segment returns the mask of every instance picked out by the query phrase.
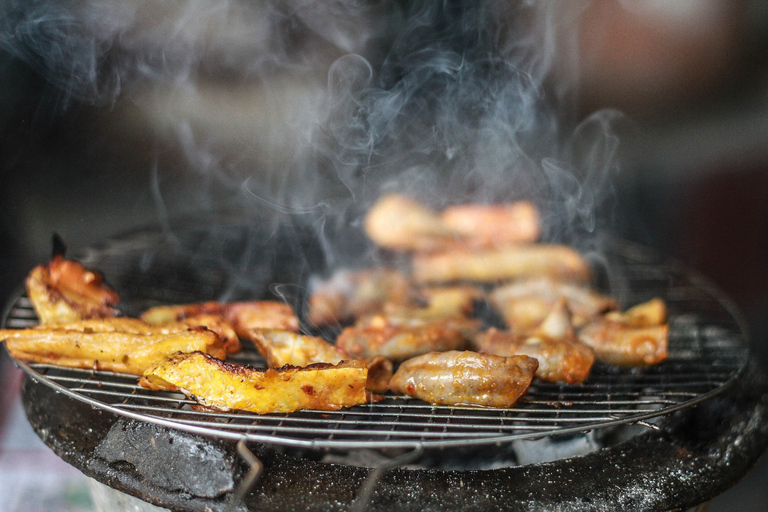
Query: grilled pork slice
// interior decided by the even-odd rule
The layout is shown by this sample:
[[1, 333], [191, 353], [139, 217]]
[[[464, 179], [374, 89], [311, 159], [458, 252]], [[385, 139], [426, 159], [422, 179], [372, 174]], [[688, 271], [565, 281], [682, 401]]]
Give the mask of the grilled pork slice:
[[183, 321], [199, 315], [211, 315], [220, 316], [230, 323], [239, 337], [243, 339], [249, 339], [251, 329], [263, 328], [275, 328], [295, 331], [299, 331], [299, 321], [291, 305], [277, 301], [258, 301], [225, 303], [221, 302], [212, 301], [199, 303], [178, 305], [158, 306], [149, 309], [141, 315], [141, 319], [148, 323], [159, 324], [176, 321]]
[[542, 276], [558, 279], [587, 282], [590, 277], [589, 265], [579, 253], [570, 247], [560, 245], [530, 244], [474, 251], [466, 250], [457, 250], [431, 254], [417, 254], [413, 256], [412, 269], [414, 280], [421, 283], [442, 283], [460, 281], [486, 282]]
[[402, 251], [425, 252], [445, 251], [458, 248], [477, 249], [499, 247], [536, 241], [540, 235], [540, 222], [538, 210], [530, 201], [489, 205], [471, 204], [450, 206], [439, 212], [427, 207], [408, 197], [397, 194], [390, 194], [382, 197], [368, 212], [364, 225], [366, 233], [372, 241], [383, 248]]
[[570, 312], [572, 325], [581, 326], [601, 314], [619, 308], [617, 301], [611, 297], [599, 293], [582, 283], [560, 281], [547, 277], [537, 277], [512, 282], [498, 287], [489, 294], [490, 302], [504, 319], [508, 326], [519, 332], [528, 332], [543, 322], [554, 306], [557, 300], [564, 299]]
[[336, 340], [336, 345], [352, 357], [362, 359], [377, 356], [381, 356], [396, 362], [401, 361], [426, 352], [462, 349], [466, 347], [466, 339], [460, 330], [442, 321], [419, 322], [414, 325], [409, 325], [399, 322], [391, 322], [386, 315], [376, 315], [363, 319], [360, 324], [343, 329]]
[[355, 270], [343, 269], [336, 272], [327, 280], [313, 283], [309, 301], [308, 318], [311, 323], [317, 326], [345, 323], [362, 315], [373, 313], [382, 309], [385, 304], [401, 304], [410, 302], [411, 286], [409, 278], [395, 269], [381, 268]]
[[394, 392], [417, 398], [436, 405], [473, 405], [504, 408], [513, 406], [529, 387], [538, 366], [537, 360], [524, 355], [508, 357], [465, 351], [448, 351], [427, 353], [408, 360], [402, 363], [391, 379], [391, 387]]
[[347, 361], [335, 365], [322, 363], [303, 367], [288, 366], [263, 370], [223, 361], [202, 352], [174, 354], [146, 370], [140, 384], [151, 389], [179, 390], [202, 405], [218, 410], [244, 410], [259, 414], [276, 413], [288, 413], [303, 409], [332, 410], [366, 403], [366, 391], [367, 369], [365, 363], [358, 361]]
[[611, 312], [583, 327], [578, 333], [580, 341], [592, 348], [599, 360], [623, 366], [641, 366], [657, 364], [667, 358], [668, 338], [668, 327], [666, 323], [666, 306], [660, 298], [637, 305], [622, 313]]
[[455, 239], [458, 235], [454, 229], [443, 221], [438, 213], [405, 196], [397, 194], [392, 194], [381, 197], [370, 209], [364, 220], [364, 229], [369, 238], [379, 246], [388, 249], [403, 251], [429, 251], [440, 250], [456, 245]]
[[0, 330], [0, 339], [4, 339], [10, 354], [17, 359], [63, 366], [103, 370], [140, 375], [151, 365], [173, 353], [198, 351], [210, 353], [218, 357], [226, 357], [222, 341], [214, 332], [200, 328], [170, 334], [141, 334], [121, 332], [100, 332], [43, 328], [17, 330]]
[[495, 204], [470, 204], [450, 206], [444, 209], [440, 215], [443, 223], [461, 235], [462, 242], [468, 247], [481, 248], [501, 247], [507, 245], [536, 242], [540, 236], [540, 221], [538, 209], [531, 201], [520, 201], [511, 203]]
[[48, 264], [35, 267], [28, 276], [25, 282], [27, 293], [41, 324], [76, 321], [81, 319], [109, 317], [117, 316], [118, 312], [115, 307], [120, 299], [118, 294], [103, 281], [103, 277], [97, 272], [87, 269], [77, 261], [67, 259], [61, 254], [55, 254]]

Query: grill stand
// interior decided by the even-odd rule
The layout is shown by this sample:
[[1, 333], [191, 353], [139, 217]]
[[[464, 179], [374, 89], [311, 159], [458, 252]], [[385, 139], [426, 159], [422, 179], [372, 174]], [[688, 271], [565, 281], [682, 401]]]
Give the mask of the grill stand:
[[[728, 489], [752, 467], [766, 447], [768, 436], [768, 387], [765, 376], [752, 362], [733, 388], [704, 403], [663, 418], [659, 430], [652, 430], [617, 445], [586, 455], [549, 463], [482, 471], [411, 470], [397, 467], [377, 475], [378, 483], [371, 492], [367, 510], [441, 511], [446, 510], [541, 510], [610, 511], [619, 509], [646, 510], [685, 510], [700, 504]], [[36, 385], [27, 378], [22, 392], [26, 413], [37, 434], [55, 453], [87, 475], [111, 487], [173, 511], [226, 511], [239, 482], [246, 478], [250, 468], [237, 451], [237, 442], [208, 438], [120, 417], [67, 397], [46, 386]], [[373, 470], [297, 458], [260, 444], [249, 447], [264, 467], [257, 482], [237, 510], [349, 510], [354, 507]]]

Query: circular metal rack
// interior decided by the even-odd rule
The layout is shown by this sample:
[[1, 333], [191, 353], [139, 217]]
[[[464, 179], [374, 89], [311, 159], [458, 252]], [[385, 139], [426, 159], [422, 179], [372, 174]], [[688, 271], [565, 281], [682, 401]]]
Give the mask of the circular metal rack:
[[[222, 413], [202, 410], [182, 394], [151, 391], [138, 386], [136, 376], [16, 361], [31, 379], [73, 398], [126, 417], [206, 436], [299, 448], [320, 449], [413, 449], [487, 445], [584, 432], [624, 424], [652, 425], [656, 419], [711, 398], [727, 389], [745, 368], [748, 358], [748, 346], [742, 323], [726, 298], [694, 273], [626, 243], [610, 243], [601, 283], [627, 307], [657, 296], [666, 300], [670, 320], [668, 360], [656, 366], [629, 369], [596, 363], [588, 380], [580, 385], [551, 384], [536, 379], [523, 399], [511, 409], [434, 406], [406, 397], [389, 395], [382, 401], [335, 411], [306, 410], [288, 414], [259, 415], [240, 411]], [[256, 298], [271, 294], [296, 303], [300, 312], [307, 276], [313, 274], [317, 256], [303, 246], [274, 247], [268, 239], [254, 245], [244, 228], [229, 226], [212, 236], [204, 229], [168, 234], [143, 232], [109, 242], [77, 259], [101, 271], [124, 299], [120, 306], [129, 314], [160, 303]], [[6, 311], [2, 324], [7, 328], [30, 328], [38, 323], [33, 308], [24, 294], [19, 292]], [[231, 360], [264, 367], [264, 362], [255, 349], [247, 348]], [[291, 256], [280, 257], [287, 250]]]

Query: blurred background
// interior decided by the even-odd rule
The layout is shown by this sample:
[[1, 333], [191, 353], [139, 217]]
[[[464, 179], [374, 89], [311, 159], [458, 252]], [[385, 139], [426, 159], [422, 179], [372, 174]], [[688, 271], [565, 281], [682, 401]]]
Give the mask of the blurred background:
[[[0, 22], [0, 299], [5, 305], [32, 266], [48, 259], [52, 233], [59, 233], [74, 253], [109, 237], [140, 227], [166, 225], [171, 219], [210, 210], [258, 218], [259, 209], [325, 208], [354, 188], [355, 172], [322, 141], [335, 120], [327, 118], [335, 89], [357, 86], [343, 81], [365, 81], [364, 70], [395, 69], [400, 34], [412, 22], [406, 1], [335, 2], [219, 3], [214, 7], [201, 2], [74, 2], [69, 5], [4, 0]], [[554, 56], [540, 75], [569, 118], [562, 126], [573, 126], [600, 110], [620, 117], [616, 163], [610, 165], [608, 230], [615, 235], [650, 247], [699, 271], [732, 297], [748, 321], [755, 356], [768, 364], [768, 4], [755, 0], [592, 0], [564, 15], [575, 37], [556, 41]], [[764, 510], [768, 492], [763, 486], [768, 470], [766, 459], [731, 491], [713, 501], [708, 510]], [[41, 449], [20, 420], [11, 393], [4, 393], [3, 418], [7, 434], [0, 461], [18, 459], [12, 450]], [[48, 461], [47, 467], [72, 485], [52, 492], [87, 510], [77, 475]], [[285, 191], [309, 179], [316, 194], [290, 205]], [[7, 368], [3, 373], [6, 389], [17, 387], [18, 374]], [[435, 34], [421, 25], [410, 36]], [[46, 511], [45, 497], [38, 492], [36, 506]], [[29, 466], [29, 475], [39, 474], [37, 458]], [[9, 479], [26, 473], [2, 470]], [[412, 75], [403, 72], [390, 83]]]

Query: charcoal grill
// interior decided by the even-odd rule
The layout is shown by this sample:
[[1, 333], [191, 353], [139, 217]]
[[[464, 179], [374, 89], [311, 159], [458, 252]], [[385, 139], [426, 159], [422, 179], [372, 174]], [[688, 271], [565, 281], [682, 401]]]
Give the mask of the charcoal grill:
[[[290, 414], [213, 413], [198, 410], [181, 394], [149, 391], [137, 386], [135, 377], [106, 372], [16, 362], [27, 373], [23, 393], [27, 415], [42, 439], [66, 460], [105, 484], [171, 510], [298, 509], [462, 509], [558, 510], [567, 503], [567, 510], [673, 510], [697, 505], [728, 487], [752, 465], [766, 444], [765, 407], [760, 400], [762, 377], [751, 365], [744, 326], [727, 299], [698, 275], [625, 242], [610, 242], [599, 284], [629, 306], [659, 295], [667, 301], [670, 315], [669, 359], [656, 367], [625, 369], [597, 364], [588, 380], [580, 385], [560, 385], [535, 381], [525, 398], [512, 409], [432, 406], [411, 398], [391, 396], [384, 401], [337, 411], [302, 411]], [[324, 269], [321, 250], [302, 234], [275, 232], [268, 236], [251, 227], [227, 223], [205, 228], [186, 227], [170, 232], [139, 231], [90, 250], [77, 259], [102, 271], [123, 296], [122, 309], [130, 315], [161, 303], [279, 297], [302, 311], [308, 277]], [[20, 292], [6, 311], [3, 324], [10, 328], [32, 327], [37, 321], [28, 299]], [[257, 351], [248, 348], [234, 359], [256, 366], [265, 366]]]

